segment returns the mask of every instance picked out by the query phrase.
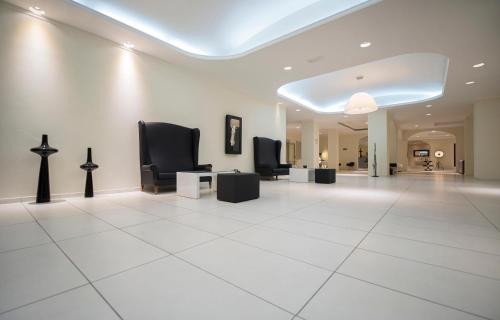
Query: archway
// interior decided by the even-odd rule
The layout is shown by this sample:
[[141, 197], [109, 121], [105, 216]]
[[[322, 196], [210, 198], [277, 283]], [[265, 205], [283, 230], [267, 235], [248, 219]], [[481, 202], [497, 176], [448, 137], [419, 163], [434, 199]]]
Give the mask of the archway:
[[443, 131], [430, 130], [416, 133], [408, 137], [408, 147], [407, 151], [408, 169], [409, 172], [440, 172], [447, 173], [456, 172], [456, 136], [451, 133]]
[[368, 135], [364, 137], [360, 138], [358, 145], [358, 169], [365, 170], [369, 169], [368, 168]]

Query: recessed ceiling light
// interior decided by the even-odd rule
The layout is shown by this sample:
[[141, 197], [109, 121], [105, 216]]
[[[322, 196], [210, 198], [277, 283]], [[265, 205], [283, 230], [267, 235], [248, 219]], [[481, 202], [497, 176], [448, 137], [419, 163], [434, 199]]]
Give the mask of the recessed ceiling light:
[[429, 104], [424, 107], [428, 108], [431, 108], [432, 106], [433, 105]]
[[368, 121], [366, 121], [365, 124], [368, 125]]
[[29, 8], [29, 9], [32, 13], [36, 15], [41, 16], [45, 14], [45, 11], [40, 8], [41, 7], [36, 6], [32, 6], [30, 7]]
[[467, 84], [465, 85], [471, 85], [476, 83], [474, 81], [470, 81], [465, 83]]
[[371, 42], [365, 41], [361, 43], [360, 46], [362, 48], [366, 48], [370, 46], [371, 46]]
[[433, 130], [430, 132], [434, 133], [437, 131]]
[[414, 125], [415, 129], [416, 128], [420, 126], [417, 124]]
[[300, 129], [300, 126], [295, 127], [298, 129]]
[[124, 42], [123, 45], [126, 49], [132, 49], [136, 46], [135, 45], [129, 42]]
[[431, 113], [426, 113], [426, 116], [431, 116]]
[[474, 63], [473, 68], [479, 68], [484, 66], [486, 64], [484, 63], [477, 63], [479, 64], [475, 64]]
[[283, 69], [286, 71], [288, 71], [292, 70], [292, 66], [285, 66]]
[[299, 112], [301, 111], [301, 109], [297, 109], [294, 111]]

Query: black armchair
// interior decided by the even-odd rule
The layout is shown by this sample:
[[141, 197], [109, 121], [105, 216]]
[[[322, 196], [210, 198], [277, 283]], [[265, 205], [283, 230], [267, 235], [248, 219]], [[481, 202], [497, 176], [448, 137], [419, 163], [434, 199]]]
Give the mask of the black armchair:
[[280, 140], [273, 140], [268, 138], [258, 137], [253, 137], [254, 149], [254, 155], [255, 171], [262, 176], [267, 177], [273, 177], [273, 175], [277, 179], [279, 175], [289, 175], [290, 164], [280, 164], [280, 156], [281, 148], [282, 144]]
[[[196, 128], [192, 129], [172, 124], [156, 122], [150, 122], [138, 121], [139, 133], [141, 185], [142, 190], [147, 186], [153, 186], [155, 194], [158, 192], [159, 187], [172, 185], [176, 186], [176, 172], [181, 171], [212, 171], [212, 164], [198, 165], [198, 153], [200, 134], [200, 130]], [[199, 181], [212, 182], [211, 177], [202, 177]]]

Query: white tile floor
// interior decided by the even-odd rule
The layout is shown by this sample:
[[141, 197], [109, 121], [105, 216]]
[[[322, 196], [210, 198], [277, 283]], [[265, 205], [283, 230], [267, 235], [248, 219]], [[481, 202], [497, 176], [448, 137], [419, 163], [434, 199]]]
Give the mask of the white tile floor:
[[465, 180], [460, 176], [413, 175], [374, 179], [363, 176], [339, 176], [335, 185], [290, 183], [286, 180], [261, 182], [261, 199], [237, 204], [218, 202], [213, 194], [206, 193], [198, 200], [176, 197], [172, 192], [155, 195], [140, 192], [102, 196], [91, 199], [74, 199], [43, 205], [24, 203], [0, 205], [0, 319], [290, 319], [500, 319], [500, 183]]

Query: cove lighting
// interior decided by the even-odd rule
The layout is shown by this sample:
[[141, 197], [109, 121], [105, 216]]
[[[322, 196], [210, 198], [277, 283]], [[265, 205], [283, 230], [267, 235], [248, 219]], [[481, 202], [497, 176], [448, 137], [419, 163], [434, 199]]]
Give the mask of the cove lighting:
[[465, 83], [467, 84], [465, 85], [471, 85], [476, 83], [474, 81], [470, 81]]
[[364, 41], [366, 42], [362, 42], [360, 45], [361, 48], [369, 48], [367, 47], [371, 46], [371, 42]]
[[[286, 38], [371, 5], [382, 0], [288, 0], [254, 1], [245, 0], [189, 1], [99, 0], [70, 0], [77, 4], [165, 43], [186, 54], [205, 59], [228, 59], [242, 56]], [[216, 12], [217, 19], [213, 19]]]
[[130, 49], [130, 50], [134, 48], [135, 47], [134, 44], [133, 44], [129, 42], [124, 42], [123, 45], [126, 49]]
[[[378, 108], [385, 108], [404, 105], [433, 100], [442, 96], [447, 74], [449, 60], [446, 56], [432, 53], [412, 53], [379, 60], [356, 66], [288, 83], [280, 87], [277, 92], [280, 97], [321, 114], [331, 114], [344, 112], [344, 108], [354, 93], [364, 92], [373, 97]], [[365, 80], [360, 81], [355, 78], [362, 74]], [[382, 69], [384, 74], [379, 76]]]
[[479, 64], [475, 64], [474, 63], [473, 68], [479, 68], [484, 66], [486, 64], [484, 63], [477, 63]]
[[30, 7], [29, 8], [29, 9], [32, 13], [36, 15], [41, 16], [45, 14], [45, 11], [40, 8], [41, 7], [36, 6], [32, 6]]

